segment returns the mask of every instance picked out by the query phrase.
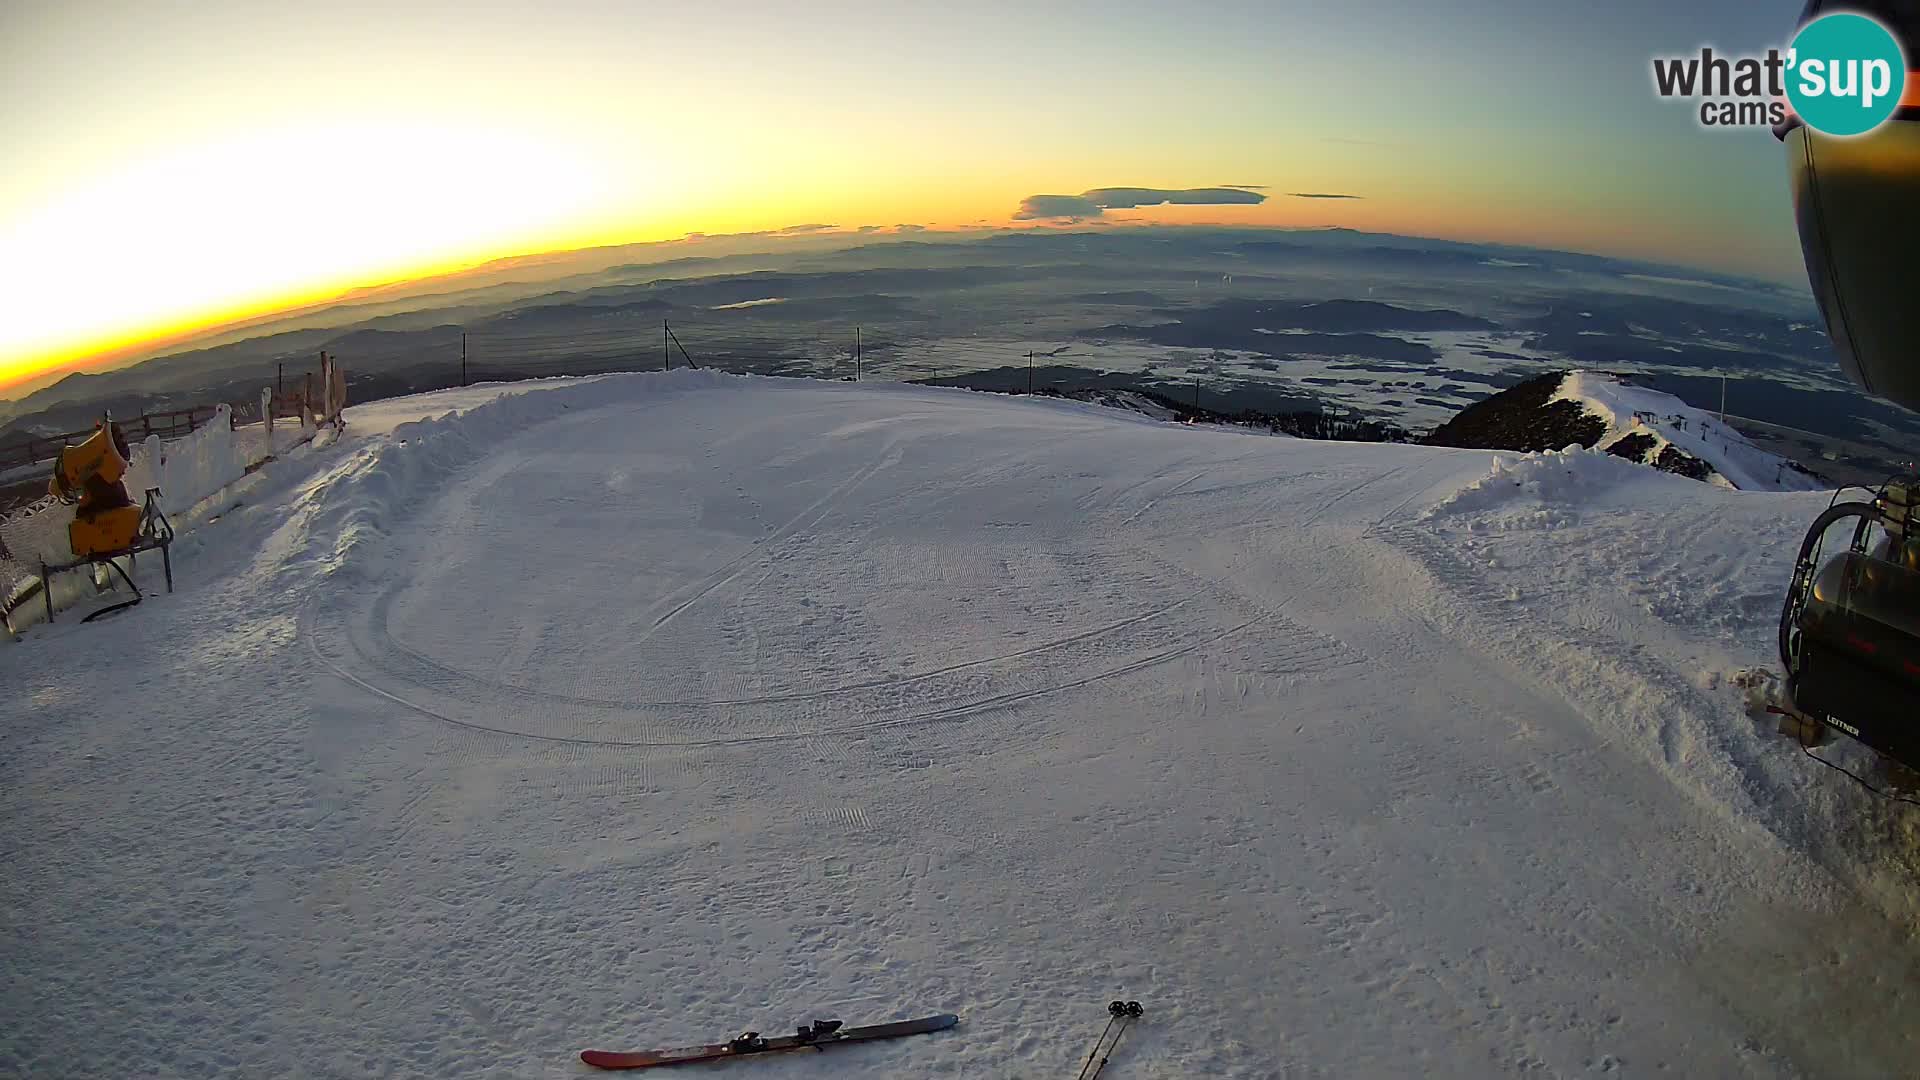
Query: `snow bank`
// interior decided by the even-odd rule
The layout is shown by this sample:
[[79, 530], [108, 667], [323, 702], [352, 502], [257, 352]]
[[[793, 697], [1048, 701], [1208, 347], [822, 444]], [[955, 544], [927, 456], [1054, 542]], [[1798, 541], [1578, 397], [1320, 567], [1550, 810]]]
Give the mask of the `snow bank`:
[[[1660, 484], [1662, 478], [1649, 476], [1646, 468], [1622, 458], [1575, 444], [1558, 451], [1522, 455], [1495, 453], [1488, 475], [1460, 489], [1427, 512], [1428, 517], [1479, 512], [1519, 504], [1531, 504], [1542, 523], [1556, 518], [1553, 508], [1568, 510], [1592, 504], [1599, 495], [1617, 489]], [[1694, 481], [1672, 476], [1668, 481], [1691, 485]]]
[[597, 375], [532, 379], [509, 382], [491, 382], [384, 399], [348, 406], [344, 413], [347, 430], [353, 438], [388, 435], [401, 424], [465, 411], [511, 396], [589, 384], [618, 375]]
[[551, 380], [537, 392], [494, 393], [483, 402], [433, 418], [397, 423], [384, 439], [364, 444], [351, 463], [331, 474], [328, 481], [309, 489], [269, 545], [287, 568], [318, 560], [318, 569], [329, 575], [352, 566], [359, 573], [377, 576], [381, 571], [367, 564], [372, 553], [360, 550], [367, 541], [385, 536], [448, 477], [495, 450], [500, 442], [524, 429], [578, 409], [741, 384], [750, 377], [712, 371], [683, 369], [672, 372], [652, 372]]
[[1711, 483], [1743, 490], [1807, 491], [1829, 486], [1782, 457], [1761, 449], [1711, 414], [1688, 405], [1672, 395], [1627, 383], [1615, 377], [1588, 371], [1570, 371], [1552, 401], [1574, 401], [1607, 424], [1607, 431], [1595, 445], [1602, 450], [1639, 433], [1651, 438], [1652, 448], [1636, 458], [1649, 464], [1668, 447], [1702, 461], [1712, 470], [1706, 479]]

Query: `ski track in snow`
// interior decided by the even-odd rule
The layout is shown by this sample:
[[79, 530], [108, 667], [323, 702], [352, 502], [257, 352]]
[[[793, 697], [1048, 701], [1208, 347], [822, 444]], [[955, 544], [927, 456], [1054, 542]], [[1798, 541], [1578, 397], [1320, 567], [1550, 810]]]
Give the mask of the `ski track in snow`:
[[1090, 407], [945, 390], [676, 373], [567, 380], [379, 403], [339, 446], [284, 463], [239, 508], [181, 539], [178, 592], [94, 627], [69, 617], [0, 652], [0, 844], [9, 980], [0, 992], [0, 1074], [585, 1077], [577, 1050], [685, 1044], [832, 1015], [856, 1024], [952, 1010], [956, 1031], [735, 1067], [790, 1076], [1061, 1076], [1080, 1066], [1114, 996], [1147, 1004], [1105, 1076], [1900, 1075], [1920, 1053], [1914, 825], [1746, 719], [1726, 675], [1765, 660], [1794, 537], [1825, 497], [1727, 492], [1630, 466], [1541, 459], [1556, 484], [1508, 485], [1481, 452], [1306, 442], [1155, 424]]

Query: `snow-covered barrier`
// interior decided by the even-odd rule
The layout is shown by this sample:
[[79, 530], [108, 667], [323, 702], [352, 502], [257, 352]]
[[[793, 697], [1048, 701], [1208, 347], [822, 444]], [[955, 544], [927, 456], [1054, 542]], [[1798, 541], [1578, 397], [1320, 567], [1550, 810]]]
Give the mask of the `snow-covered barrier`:
[[62, 505], [48, 496], [0, 521], [0, 604], [4, 604], [7, 597], [22, 575], [34, 572], [40, 563], [63, 561], [70, 557], [67, 527], [72, 515], [62, 512]]
[[[302, 438], [300, 428], [282, 427], [268, 445], [264, 430], [234, 431], [230, 407], [221, 404], [212, 419], [189, 435], [169, 442], [154, 434], [133, 448], [123, 482], [130, 497], [138, 504], [149, 489], [159, 489], [159, 506], [170, 515], [182, 515], [208, 497], [243, 478], [251, 467]], [[48, 498], [0, 521], [0, 538], [15, 563], [31, 566], [41, 561], [62, 562], [70, 560], [66, 527], [72, 516]], [[51, 475], [52, 462], [43, 467]]]
[[[148, 490], [158, 490], [156, 502], [178, 528], [190, 527], [201, 504], [233, 486], [258, 465], [313, 437], [314, 428], [285, 424], [270, 432], [263, 424], [235, 430], [230, 407], [218, 405], [213, 418], [182, 439], [166, 440], [155, 434], [133, 447], [123, 483], [134, 503], [141, 504]], [[22, 605], [19, 601], [39, 593], [38, 569], [41, 564], [63, 564], [72, 560], [68, 531], [72, 510], [48, 497], [0, 521], [0, 608], [12, 612], [11, 621], [16, 627], [44, 608], [38, 603]], [[54, 606], [62, 609], [94, 592], [86, 574], [77, 574], [55, 581]]]
[[146, 490], [158, 488], [161, 507], [170, 514], [182, 513], [220, 489], [239, 480], [254, 462], [252, 442], [233, 430], [231, 409], [221, 404], [213, 419], [186, 437], [169, 442], [152, 435], [134, 448], [125, 479], [127, 490], [137, 503]]

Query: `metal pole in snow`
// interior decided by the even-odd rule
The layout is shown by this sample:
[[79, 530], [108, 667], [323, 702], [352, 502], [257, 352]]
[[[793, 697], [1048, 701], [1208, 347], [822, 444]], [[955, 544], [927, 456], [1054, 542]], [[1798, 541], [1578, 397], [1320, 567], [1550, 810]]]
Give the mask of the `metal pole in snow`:
[[1030, 349], [1029, 356], [1029, 377], [1027, 391], [1028, 396], [1033, 395], [1034, 359], [1034, 351]]
[[467, 363], [467, 334], [463, 331], [461, 338], [461, 384], [464, 388], [468, 384]]

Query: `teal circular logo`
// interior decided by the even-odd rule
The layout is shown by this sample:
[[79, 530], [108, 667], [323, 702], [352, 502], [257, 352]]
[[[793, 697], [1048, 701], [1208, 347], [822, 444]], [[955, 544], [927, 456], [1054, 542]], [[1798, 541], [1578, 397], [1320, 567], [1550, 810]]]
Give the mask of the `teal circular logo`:
[[1900, 43], [1883, 25], [1871, 18], [1855, 13], [1832, 13], [1809, 22], [1795, 35], [1789, 55], [1787, 96], [1794, 110], [1808, 126], [1827, 135], [1850, 136], [1872, 131], [1896, 112], [1905, 88], [1906, 62]]

